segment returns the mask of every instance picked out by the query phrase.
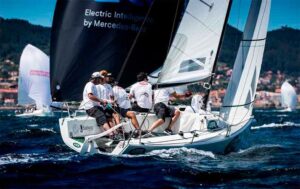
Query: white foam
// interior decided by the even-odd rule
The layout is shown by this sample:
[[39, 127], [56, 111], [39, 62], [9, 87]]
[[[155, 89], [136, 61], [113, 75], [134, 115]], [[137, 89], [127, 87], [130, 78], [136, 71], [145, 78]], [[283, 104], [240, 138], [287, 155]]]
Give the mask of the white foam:
[[24, 129], [16, 131], [18, 133], [26, 133], [31, 131], [28, 129]]
[[177, 155], [181, 155], [186, 154], [190, 156], [193, 155], [209, 157], [213, 159], [215, 159], [215, 155], [212, 152], [208, 151], [199, 150], [191, 148], [181, 147], [183, 148], [175, 148], [169, 149], [155, 150], [148, 153], [147, 154], [151, 155], [158, 156], [165, 159], [171, 159], [177, 156]]
[[41, 128], [42, 131], [46, 131], [54, 133], [58, 133], [52, 128]]
[[276, 109], [255, 109], [254, 112], [263, 112], [267, 113], [272, 112], [280, 112], [280, 110]]
[[72, 155], [68, 153], [63, 153], [65, 154], [46, 155], [36, 154], [5, 154], [5, 155], [0, 157], [0, 165], [15, 164], [24, 164], [29, 163], [42, 162], [51, 160], [55, 160], [55, 162], [60, 161], [69, 161], [76, 156], [78, 156], [77, 154], [72, 156]]
[[36, 124], [29, 124], [28, 127], [38, 127], [40, 125]]
[[240, 150], [236, 153], [242, 154], [240, 153], [245, 153], [256, 150], [262, 148], [273, 148], [284, 147], [278, 144], [264, 144], [262, 145], [258, 145], [252, 146], [249, 148], [241, 150]]
[[254, 130], [266, 128], [275, 128], [290, 127], [300, 127], [300, 123], [286, 122], [282, 123], [274, 123], [264, 124], [260, 126], [252, 126], [251, 129]]
[[[52, 128], [42, 128], [39, 130], [43, 131], [55, 133], [58, 133]], [[24, 129], [16, 131], [18, 133], [27, 133], [32, 131], [29, 129]]]

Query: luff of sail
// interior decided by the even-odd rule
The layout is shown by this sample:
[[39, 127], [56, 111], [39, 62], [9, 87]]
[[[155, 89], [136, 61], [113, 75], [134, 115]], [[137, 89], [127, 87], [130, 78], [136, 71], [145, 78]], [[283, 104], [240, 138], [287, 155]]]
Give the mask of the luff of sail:
[[51, 102], [50, 88], [49, 67], [49, 57], [39, 49], [32, 45], [28, 44], [23, 51], [20, 59], [18, 91], [18, 104], [25, 105], [36, 104], [37, 109], [41, 109], [45, 106], [49, 106]]
[[220, 113], [223, 118], [232, 125], [235, 125], [245, 121], [249, 120], [252, 114], [253, 105], [252, 104], [254, 100], [263, 57], [267, 32], [271, 4], [271, 0], [253, 0], [251, 4], [249, 13], [243, 35], [235, 62], [232, 74], [226, 93]]
[[297, 95], [293, 86], [287, 81], [286, 81], [282, 84], [281, 89], [281, 101], [282, 107], [286, 108], [290, 110], [292, 110], [296, 109], [297, 105]]
[[158, 86], [166, 86], [189, 83], [201, 80], [210, 77], [215, 61], [223, 30], [226, 18], [226, 14], [228, 10], [230, 2], [229, 0], [190, 0], [184, 14], [164, 64], [158, 80]]

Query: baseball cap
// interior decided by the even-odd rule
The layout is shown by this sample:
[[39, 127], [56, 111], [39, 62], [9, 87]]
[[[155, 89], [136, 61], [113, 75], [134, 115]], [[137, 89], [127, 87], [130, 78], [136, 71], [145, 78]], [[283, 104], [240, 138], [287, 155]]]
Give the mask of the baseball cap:
[[91, 78], [103, 78], [103, 76], [98, 72], [94, 72], [91, 76]]

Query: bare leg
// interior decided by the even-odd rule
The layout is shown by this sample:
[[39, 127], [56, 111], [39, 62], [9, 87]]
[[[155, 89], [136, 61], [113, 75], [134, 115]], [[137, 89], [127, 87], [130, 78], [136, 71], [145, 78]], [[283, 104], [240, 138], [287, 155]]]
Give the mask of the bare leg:
[[173, 125], [177, 120], [180, 115], [180, 111], [179, 110], [175, 110], [174, 116], [173, 116], [169, 125], [168, 125], [167, 129], [171, 130], [171, 129]]
[[137, 121], [135, 113], [132, 111], [128, 111], [126, 114], [126, 116], [130, 119], [132, 124], [135, 128], [135, 129], [139, 129], [140, 128], [139, 125], [138, 121]]
[[[106, 124], [103, 124], [103, 127], [105, 131], [110, 129], [110, 127], [108, 123], [104, 123]], [[111, 138], [114, 134], [114, 132], [110, 132], [112, 133], [109, 133], [109, 135]]]
[[106, 124], [103, 124], [103, 127], [105, 131], [110, 129], [110, 127], [108, 123], [104, 123]]
[[[109, 119], [107, 120], [109, 127], [110, 128], [111, 128], [115, 126], [112, 120], [113, 119]], [[118, 132], [116, 130], [111, 133], [115, 134], [118, 134]]]
[[116, 125], [120, 124], [120, 117], [117, 113], [113, 113], [113, 117], [115, 121]]
[[154, 129], [158, 127], [164, 123], [164, 120], [163, 119], [159, 119], [155, 121], [148, 130], [148, 131], [152, 132]]
[[112, 119], [108, 119], [107, 121], [110, 128], [111, 128], [115, 125], [114, 124]]

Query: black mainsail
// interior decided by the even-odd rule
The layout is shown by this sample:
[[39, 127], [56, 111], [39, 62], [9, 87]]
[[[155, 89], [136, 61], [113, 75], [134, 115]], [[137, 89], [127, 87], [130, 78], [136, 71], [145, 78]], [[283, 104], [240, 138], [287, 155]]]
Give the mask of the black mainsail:
[[[134, 82], [136, 74], [141, 71], [149, 72], [162, 64], [166, 56], [172, 36], [174, 28], [176, 29], [179, 21], [181, 17], [181, 13], [185, 4], [185, 0], [149, 0], [145, 1], [139, 0], [121, 0], [117, 2], [110, 2], [91, 0], [58, 0], [56, 6], [52, 27], [50, 56], [51, 86], [51, 91], [53, 99], [60, 101], [81, 100], [83, 87], [88, 80], [91, 73], [98, 70], [107, 69], [117, 77], [122, 67], [124, 75], [120, 75], [119, 84], [126, 86]], [[122, 66], [126, 59], [126, 68]]]

